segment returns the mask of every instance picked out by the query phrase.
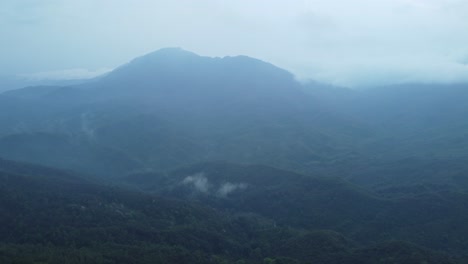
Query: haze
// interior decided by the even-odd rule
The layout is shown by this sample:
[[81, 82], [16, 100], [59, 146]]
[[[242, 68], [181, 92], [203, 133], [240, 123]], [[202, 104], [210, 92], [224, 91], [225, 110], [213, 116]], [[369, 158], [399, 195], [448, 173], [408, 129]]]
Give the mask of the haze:
[[0, 4], [0, 33], [2, 41], [0, 52], [0, 75], [11, 75], [42, 79], [68, 79], [87, 78], [104, 73], [136, 57], [161, 48], [177, 46], [206, 56], [246, 55], [264, 60], [291, 71], [300, 79], [310, 79], [350, 87], [359, 87], [411, 82], [428, 82], [445, 83], [464, 82], [468, 80], [468, 2], [461, 0], [383, 0], [379, 1], [363, 0], [349, 1], [337, 0], [321, 1], [315, 0], [267, 1], [229, 1], [209, 0], [197, 1], [103, 0], [99, 1], [89, 0], [76, 1], [66, 0], [2, 0]]

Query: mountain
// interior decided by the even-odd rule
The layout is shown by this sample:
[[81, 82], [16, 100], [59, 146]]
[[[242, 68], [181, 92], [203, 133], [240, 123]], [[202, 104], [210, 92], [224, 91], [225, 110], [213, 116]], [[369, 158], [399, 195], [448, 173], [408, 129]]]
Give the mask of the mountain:
[[[279, 95], [293, 96], [298, 87], [292, 74], [266, 62], [244, 56], [217, 58], [203, 57], [178, 48], [166, 48], [135, 59], [129, 63], [118, 68], [106, 76], [101, 81], [101, 86], [112, 86], [112, 92], [116, 93], [120, 92], [130, 96], [138, 96], [138, 93], [145, 92], [144, 97], [153, 95], [156, 97], [162, 93], [166, 96], [175, 96], [180, 100], [180, 93], [187, 94], [197, 97], [225, 96], [221, 99], [241, 100], [245, 102], [249, 100], [272, 99]], [[187, 95], [187, 99], [194, 99]], [[248, 98], [240, 98], [245, 96]]]
[[10, 91], [12, 90], [21, 89], [25, 87], [43, 86], [50, 85], [58, 86], [63, 85], [72, 85], [88, 81], [85, 79], [61, 80], [40, 79], [14, 75], [0, 75], [0, 92]]
[[[32, 150], [15, 140], [16, 136], [43, 133], [54, 135], [80, 146], [91, 146], [82, 155], [96, 157], [93, 161], [84, 160], [65, 151], [62, 156], [83, 163], [79, 166], [59, 157], [40, 162], [47, 165], [83, 171], [87, 173], [102, 174], [103, 169], [94, 170], [96, 163], [107, 163], [100, 159], [118, 155], [123, 164], [140, 164], [141, 169], [148, 168], [165, 170], [192, 163], [214, 160], [225, 160], [269, 164], [299, 170], [306, 169], [311, 163], [354, 155], [351, 149], [352, 139], [369, 133], [365, 126], [358, 125], [348, 117], [344, 117], [325, 107], [317, 100], [305, 93], [293, 75], [268, 63], [244, 56], [219, 58], [204, 57], [179, 49], [170, 48], [161, 50], [136, 59], [106, 75], [89, 83], [74, 86], [29, 88], [5, 93], [0, 96], [0, 113], [0, 134], [7, 150], [0, 153], [6, 158], [35, 162], [39, 160], [31, 156], [30, 152], [46, 156], [48, 149], [55, 148], [41, 141], [43, 147]], [[133, 171], [134, 167], [130, 165], [126, 168], [121, 168], [121, 173]], [[92, 148], [97, 150], [100, 154], [93, 154]]]
[[[360, 184], [365, 180], [366, 186], [381, 190], [391, 185], [398, 185], [398, 176], [414, 183], [417, 178], [405, 177], [414, 174], [406, 169], [404, 159], [422, 160], [420, 164], [456, 160], [463, 162], [466, 158], [468, 143], [465, 132], [468, 127], [464, 118], [468, 110], [463, 102], [468, 98], [466, 84], [436, 85], [411, 84], [363, 90], [352, 90], [314, 82], [301, 84], [288, 72], [268, 63], [244, 56], [217, 58], [204, 57], [178, 48], [167, 48], [138, 58], [101, 77], [80, 85], [31, 87], [0, 94], [0, 156], [8, 158], [74, 170], [109, 178], [145, 170], [169, 171], [180, 166], [216, 160], [269, 165], [293, 171], [342, 177]], [[426, 170], [427, 184], [453, 185], [452, 177], [437, 176], [430, 170]], [[370, 171], [378, 171], [391, 165], [399, 174], [383, 178], [380, 174], [367, 177]]]

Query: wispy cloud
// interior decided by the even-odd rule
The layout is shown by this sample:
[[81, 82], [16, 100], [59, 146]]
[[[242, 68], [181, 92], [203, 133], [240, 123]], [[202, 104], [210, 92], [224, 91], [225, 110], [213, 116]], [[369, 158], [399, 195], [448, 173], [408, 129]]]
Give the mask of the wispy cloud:
[[222, 184], [217, 191], [217, 195], [223, 197], [225, 197], [231, 193], [232, 193], [239, 190], [243, 190], [247, 188], [247, 184], [243, 183], [233, 183], [227, 182], [223, 184]]
[[203, 172], [201, 172], [186, 177], [180, 182], [184, 185], [192, 186], [196, 191], [207, 194], [215, 195], [221, 197], [226, 197], [230, 194], [234, 192], [244, 190], [249, 186], [245, 183], [237, 183], [225, 182], [221, 184], [215, 184], [210, 182]]
[[204, 175], [204, 173], [199, 173], [185, 177], [182, 183], [186, 185], [190, 185], [194, 187], [197, 191], [199, 191], [203, 193], [208, 193], [208, 192], [210, 188], [210, 183], [209, 185], [208, 180]]
[[85, 69], [71, 69], [51, 71], [41, 72], [26, 74], [20, 74], [17, 76], [24, 78], [32, 80], [67, 80], [88, 79], [92, 78], [108, 73], [113, 69], [102, 68], [102, 69], [93, 70]]

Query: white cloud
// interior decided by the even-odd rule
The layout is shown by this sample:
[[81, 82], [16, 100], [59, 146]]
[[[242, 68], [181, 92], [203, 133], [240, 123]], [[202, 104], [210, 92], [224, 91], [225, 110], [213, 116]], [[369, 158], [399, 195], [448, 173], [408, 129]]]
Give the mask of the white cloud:
[[208, 193], [208, 192], [210, 188], [210, 184], [208, 183], [208, 179], [205, 177], [203, 173], [198, 173], [190, 176], [188, 176], [181, 182], [186, 185], [191, 185], [197, 190], [204, 193]]
[[[196, 190], [203, 193], [216, 195], [221, 197], [225, 197], [230, 194], [236, 191], [243, 190], [247, 188], [247, 184], [243, 183], [236, 183], [226, 182], [217, 186], [213, 186], [205, 176], [206, 175], [202, 172], [185, 177], [182, 181], [181, 184], [192, 186]], [[215, 189], [214, 190], [210, 192], [211, 189]]]
[[86, 69], [73, 69], [59, 70], [33, 73], [29, 74], [20, 74], [19, 77], [21, 77], [32, 80], [70, 80], [87, 79], [95, 77], [102, 75], [111, 71], [111, 69], [103, 68], [101, 69], [92, 70]]
[[[179, 46], [207, 56], [221, 56], [242, 54], [260, 58], [292, 71], [299, 77], [351, 86], [368, 85], [384, 82], [400, 82], [404, 80], [447, 82], [452, 81], [466, 81], [467, 72], [459, 62], [468, 56], [468, 1], [462, 0], [327, 0], [296, 0], [286, 1], [264, 0], [251, 1], [189, 0], [172, 1], [166, 0], [138, 0], [130, 2], [122, 0], [84, 0], [80, 1], [60, 0], [37, 1], [25, 0], [20, 8], [15, 0], [4, 0], [0, 5], [2, 14], [8, 14], [8, 20], [1, 20], [0, 34], [3, 40], [0, 52], [0, 72], [40, 72], [60, 68], [113, 68], [145, 53], [168, 46]], [[21, 21], [29, 17], [42, 22], [28, 21], [27, 26]], [[27, 9], [27, 16], [21, 15], [25, 5], [32, 7]]]
[[216, 194], [222, 197], [225, 197], [231, 193], [232, 193], [239, 190], [243, 190], [247, 188], [247, 184], [243, 183], [234, 183], [226, 182], [220, 186]]

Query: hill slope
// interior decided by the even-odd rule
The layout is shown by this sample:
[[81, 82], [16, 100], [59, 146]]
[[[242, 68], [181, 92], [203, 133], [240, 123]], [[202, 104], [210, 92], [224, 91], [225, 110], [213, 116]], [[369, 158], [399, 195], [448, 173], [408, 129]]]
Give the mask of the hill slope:
[[53, 169], [20, 163], [0, 160], [0, 211], [2, 215], [0, 222], [0, 262], [5, 263], [195, 263], [304, 263], [316, 262], [325, 263], [365, 263], [371, 261], [398, 260], [402, 263], [424, 262], [429, 263], [459, 263], [446, 256], [411, 244], [399, 242], [377, 244], [369, 247], [362, 247], [338, 233], [329, 231], [307, 231], [278, 227], [270, 220], [250, 214], [231, 214], [196, 204], [97, 185], [74, 175]]
[[155, 173], [143, 173], [127, 176], [124, 180], [126, 184], [137, 187], [141, 190], [188, 201], [196, 201], [220, 210], [258, 214], [264, 217], [274, 220], [277, 224], [310, 230], [319, 229], [328, 229], [336, 231], [363, 244], [379, 243], [394, 239], [407, 241], [435, 249], [462, 254], [468, 243], [464, 238], [468, 233], [465, 223], [468, 215], [468, 197], [466, 193], [453, 192], [445, 190], [430, 190], [390, 199], [364, 190], [341, 180], [308, 176], [264, 166], [254, 165], [240, 165], [219, 162], [199, 164], [182, 168], [167, 174]]

